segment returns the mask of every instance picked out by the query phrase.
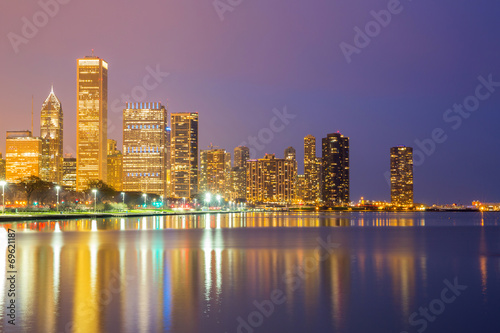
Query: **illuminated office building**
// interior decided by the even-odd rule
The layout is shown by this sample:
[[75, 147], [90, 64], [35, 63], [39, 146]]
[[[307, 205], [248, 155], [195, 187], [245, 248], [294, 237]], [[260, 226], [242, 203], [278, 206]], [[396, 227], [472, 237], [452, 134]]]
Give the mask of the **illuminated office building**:
[[349, 138], [339, 133], [334, 133], [332, 134], [328, 134], [326, 138], [323, 138], [322, 143], [322, 199], [327, 206], [332, 206], [345, 205], [350, 203], [349, 190]]
[[390, 161], [391, 171], [391, 201], [393, 205], [402, 206], [413, 206], [413, 151], [412, 147], [398, 146], [390, 148], [391, 163]]
[[296, 161], [296, 151], [293, 147], [289, 147], [285, 149], [284, 154], [284, 158], [288, 160], [292, 160]]
[[70, 154], [66, 154], [64, 158], [63, 159], [63, 174], [62, 185], [65, 189], [73, 191], [76, 191], [76, 170], [77, 166], [76, 162], [76, 158], [71, 156]]
[[317, 158], [316, 153], [316, 139], [313, 135], [309, 135], [304, 138], [304, 164], [305, 190], [303, 199], [305, 203], [313, 204], [317, 203], [320, 198], [320, 168], [321, 164], [320, 159]]
[[230, 199], [231, 185], [230, 177], [231, 175], [231, 154], [224, 149], [212, 149], [208, 150], [201, 150], [200, 155], [200, 192], [209, 192], [213, 194], [219, 194], [226, 199]]
[[239, 146], [234, 149], [234, 167], [237, 168], [237, 167], [244, 168], [246, 167], [246, 162], [250, 157], [250, 151], [248, 147], [243, 146]]
[[296, 191], [295, 182], [297, 171], [295, 161], [287, 159], [277, 159], [274, 154], [266, 154], [264, 158], [253, 160], [248, 160], [246, 173], [247, 175], [247, 201], [259, 203], [292, 203], [295, 199]]
[[108, 93], [107, 91], [108, 75], [108, 65], [106, 61], [94, 56], [89, 56], [77, 60], [77, 191], [81, 191], [86, 189], [90, 181], [101, 180], [106, 181], [107, 177], [107, 106]]
[[230, 184], [231, 188], [230, 199], [233, 200], [244, 201], [246, 197], [246, 167], [234, 167], [231, 169], [230, 180]]
[[37, 137], [32, 137], [31, 131], [7, 131], [6, 140], [6, 180], [9, 182], [20, 182], [21, 180], [30, 176], [34, 176], [39, 177], [41, 168], [42, 156], [42, 140]]
[[107, 184], [111, 187], [116, 191], [122, 191], [123, 185], [122, 187], [123, 178], [122, 180], [123, 158], [122, 154], [117, 148], [117, 144], [116, 140], [108, 139], [107, 142]]
[[303, 175], [297, 175], [297, 181], [296, 198], [298, 201], [303, 202], [305, 201], [305, 196], [307, 192], [306, 184], [305, 175], [301, 174]]
[[128, 103], [123, 112], [123, 191], [130, 192], [140, 192], [161, 195], [166, 197], [168, 194], [167, 186], [169, 161], [169, 134], [167, 110], [162, 104], [157, 102], [153, 103], [148, 102], [146, 103]]
[[198, 122], [199, 117], [197, 112], [182, 112], [178, 113], [171, 113], [170, 117], [171, 137], [171, 177], [170, 175], [171, 191], [170, 196], [177, 198], [190, 198], [198, 193]]
[[43, 104], [41, 109], [40, 130], [40, 134], [42, 141], [42, 163], [40, 175], [43, 180], [53, 183], [60, 184], [63, 177], [63, 113], [61, 103], [54, 93], [52, 88], [50, 93]]

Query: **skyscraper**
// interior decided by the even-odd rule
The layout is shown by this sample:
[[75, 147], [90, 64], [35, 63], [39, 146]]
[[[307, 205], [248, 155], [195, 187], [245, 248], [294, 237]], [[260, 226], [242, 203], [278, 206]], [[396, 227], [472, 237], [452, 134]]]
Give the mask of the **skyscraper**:
[[248, 147], [243, 146], [239, 146], [234, 149], [234, 167], [244, 167], [246, 166], [246, 162], [249, 158], [250, 154], [250, 151]]
[[106, 181], [107, 177], [107, 102], [108, 64], [104, 60], [94, 56], [89, 56], [77, 60], [77, 191], [81, 191], [86, 189], [90, 181], [101, 180]]
[[117, 148], [117, 144], [116, 140], [108, 139], [107, 142], [107, 184], [112, 187], [116, 191], [122, 191], [123, 187], [123, 156], [121, 152]]
[[231, 154], [224, 149], [212, 149], [208, 150], [202, 150], [200, 153], [200, 192], [209, 192], [213, 194], [219, 194], [226, 199], [230, 199], [231, 171]]
[[313, 204], [317, 203], [319, 199], [320, 195], [320, 162], [316, 155], [316, 139], [313, 135], [309, 135], [304, 138], [304, 180], [305, 184], [304, 191], [304, 196], [303, 198], [306, 203]]
[[171, 113], [170, 119], [171, 129], [171, 196], [178, 198], [190, 198], [198, 193], [198, 112], [180, 112], [178, 113]]
[[296, 152], [295, 148], [291, 147], [289, 147], [285, 149], [284, 154], [284, 158], [288, 160], [295, 160], [296, 162]]
[[30, 176], [40, 177], [40, 173], [42, 158], [42, 140], [37, 137], [32, 137], [31, 131], [7, 131], [6, 140], [6, 180], [9, 182], [20, 182], [21, 180]]
[[398, 146], [390, 148], [391, 163], [390, 161], [391, 171], [391, 201], [393, 205], [400, 206], [413, 206], [413, 151], [412, 147]]
[[61, 103], [54, 93], [52, 88], [50, 93], [43, 104], [41, 109], [40, 134], [42, 141], [42, 155], [41, 178], [52, 183], [60, 184], [63, 177], [63, 112]]
[[323, 166], [322, 177], [322, 198], [327, 206], [344, 205], [350, 203], [349, 192], [349, 138], [339, 133], [335, 133], [329, 134], [322, 141], [322, 162]]
[[167, 182], [167, 177], [169, 153], [169, 138], [168, 117], [166, 108], [160, 103], [151, 103], [128, 103], [123, 112], [123, 190], [128, 191], [148, 193], [166, 196], [168, 195]]
[[0, 180], [4, 180], [6, 179], [5, 170], [5, 159], [2, 158], [2, 154], [0, 151]]
[[75, 191], [76, 189], [76, 158], [71, 156], [71, 154], [66, 154], [63, 160], [63, 177], [62, 184], [65, 188], [67, 190]]
[[288, 204], [294, 202], [296, 193], [295, 182], [297, 172], [295, 161], [287, 159], [277, 159], [274, 154], [266, 154], [264, 158], [260, 159], [247, 161], [247, 201], [251, 202]]

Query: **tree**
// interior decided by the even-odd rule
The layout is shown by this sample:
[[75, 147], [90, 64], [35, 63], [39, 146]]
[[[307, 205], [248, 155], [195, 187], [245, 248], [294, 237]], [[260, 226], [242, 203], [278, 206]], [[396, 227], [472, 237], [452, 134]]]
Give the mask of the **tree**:
[[98, 190], [97, 196], [101, 198], [101, 200], [111, 199], [115, 197], [117, 192], [109, 185], [103, 181], [101, 180], [93, 180], [88, 183], [88, 188], [85, 192], [89, 195], [93, 195], [92, 192], [93, 188]]
[[26, 195], [27, 202], [27, 206], [29, 207], [31, 202], [31, 198], [34, 192], [41, 192], [49, 190], [51, 186], [51, 183], [44, 181], [38, 177], [33, 175], [30, 176], [26, 178], [25, 178], [20, 182], [20, 186], [23, 188]]

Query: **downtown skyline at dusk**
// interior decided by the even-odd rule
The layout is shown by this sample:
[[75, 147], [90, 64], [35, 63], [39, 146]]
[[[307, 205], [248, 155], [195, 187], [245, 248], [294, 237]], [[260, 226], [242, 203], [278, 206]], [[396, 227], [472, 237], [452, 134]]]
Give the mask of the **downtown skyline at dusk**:
[[[157, 6], [155, 1], [120, 5], [121, 16], [146, 21], [150, 24], [132, 27], [121, 21], [111, 24], [113, 8], [102, 3], [100, 13], [92, 17], [87, 34], [74, 38], [79, 26], [84, 26], [87, 8], [74, 1], [60, 6], [58, 13], [16, 52], [7, 37], [2, 40], [2, 69], [10, 79], [0, 84], [4, 106], [0, 112], [0, 151], [5, 155], [5, 131], [30, 129], [31, 95], [35, 96], [35, 129], [39, 128], [37, 114], [52, 85], [64, 108], [64, 152], [75, 155], [76, 137], [76, 76], [75, 59], [91, 53], [91, 49], [109, 63], [108, 117], [111, 121], [108, 137], [117, 140], [121, 150], [121, 116], [126, 102], [161, 101], [172, 112], [200, 112], [199, 148], [204, 149], [212, 143], [229, 151], [270, 125], [274, 109], [287, 111], [296, 117], [253, 157], [260, 158], [266, 153], [276, 153], [279, 158], [285, 146], [296, 147], [298, 161], [303, 159], [302, 138], [310, 133], [318, 138], [340, 130], [351, 138], [351, 198], [391, 199], [385, 173], [389, 171], [389, 148], [400, 144], [419, 149], [415, 142], [431, 138], [434, 129], [442, 128], [447, 138], [415, 169], [415, 202], [470, 204], [471, 200], [496, 201], [498, 192], [495, 187], [500, 158], [490, 152], [498, 150], [500, 143], [495, 127], [500, 117], [497, 111], [500, 98], [496, 91], [454, 129], [456, 123], [443, 120], [445, 112], [474, 94], [480, 76], [500, 82], [500, 72], [497, 61], [499, 50], [488, 42], [497, 23], [493, 15], [496, 4], [471, 5], [463, 2], [436, 4], [423, 1], [402, 3], [402, 9], [359, 54], [353, 54], [351, 63], [347, 63], [339, 45], [343, 42], [354, 45], [355, 27], [362, 27], [374, 17], [369, 13], [387, 8], [387, 0], [367, 4], [315, 3], [289, 5], [280, 1], [270, 4], [244, 2], [231, 12], [225, 12], [223, 22], [211, 3], [164, 4], [165, 11], [148, 11], [149, 6]], [[20, 2], [19, 7], [11, 6], [12, 15], [0, 23], [3, 31], [22, 35], [23, 16], [29, 18], [42, 9], [37, 3]], [[155, 71], [166, 73], [143, 100], [134, 100], [131, 95], [135, 86], [141, 87], [146, 76]], [[468, 32], [458, 42], [451, 32], [467, 25]], [[480, 11], [481, 22], [471, 14], [471, 22], [459, 20], [463, 14]], [[261, 22], [251, 31], [246, 29], [248, 21]], [[342, 8], [346, 14], [339, 18], [330, 14]], [[17, 115], [5, 121], [3, 117], [13, 111]], [[173, 14], [174, 10], [183, 16], [182, 22]], [[295, 22], [302, 20], [309, 22], [306, 26]], [[281, 24], [272, 24], [277, 17]], [[299, 162], [299, 174], [304, 172]], [[314, 7], [314, 21], [310, 15]]]

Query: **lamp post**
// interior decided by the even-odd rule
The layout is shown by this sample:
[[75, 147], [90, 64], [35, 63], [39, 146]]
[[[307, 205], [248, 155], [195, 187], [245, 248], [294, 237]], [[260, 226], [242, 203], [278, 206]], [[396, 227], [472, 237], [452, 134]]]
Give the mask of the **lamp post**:
[[220, 204], [221, 198], [220, 194], [217, 194], [216, 199], [217, 199], [219, 208], [220, 208]]
[[146, 209], [147, 205], [147, 194], [145, 193], [143, 194], [144, 200], [144, 206]]
[[94, 194], [94, 213], [96, 213], [96, 209], [97, 195], [97, 189], [93, 189], [92, 191]]
[[56, 191], [57, 199], [57, 203], [56, 210], [59, 211], [59, 196], [60, 186], [57, 186], [55, 187]]
[[196, 210], [197, 199], [195, 197], [194, 202], [194, 209]]
[[2, 214], [6, 213], [5, 212], [5, 185], [8, 184], [4, 181], [0, 181], [0, 186], [2, 186], [2, 197], [3, 201], [2, 208]]
[[183, 207], [181, 208], [185, 208], [186, 198], [184, 197], [182, 198], [183, 202]]
[[124, 205], [125, 201], [125, 192], [121, 192], [123, 203]]
[[162, 210], [163, 208], [164, 200], [163, 202], [164, 198], [163, 195], [160, 196], [161, 200], [161, 206]]
[[211, 195], [210, 193], [206, 193], [205, 197], [205, 201], [208, 208], [210, 207], [209, 204], [211, 200]]

